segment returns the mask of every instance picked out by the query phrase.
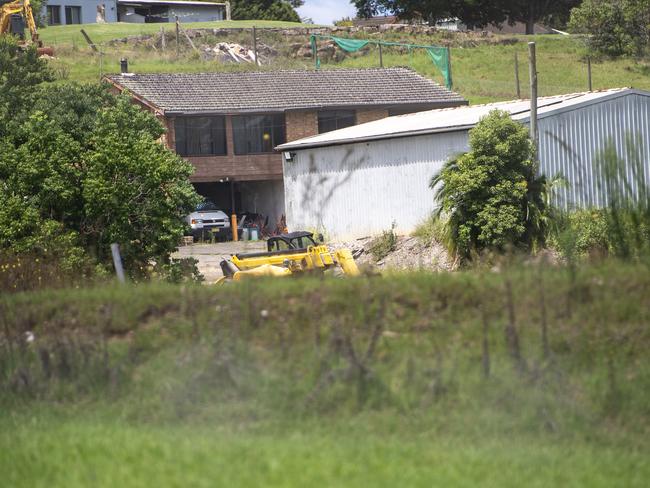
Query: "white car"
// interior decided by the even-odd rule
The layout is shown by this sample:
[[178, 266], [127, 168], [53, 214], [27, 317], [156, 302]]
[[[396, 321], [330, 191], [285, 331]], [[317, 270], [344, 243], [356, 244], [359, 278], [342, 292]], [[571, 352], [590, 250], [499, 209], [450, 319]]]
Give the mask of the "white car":
[[190, 227], [193, 237], [208, 240], [213, 236], [217, 238], [231, 238], [230, 222], [228, 216], [211, 201], [204, 201], [198, 205], [194, 211], [185, 218]]

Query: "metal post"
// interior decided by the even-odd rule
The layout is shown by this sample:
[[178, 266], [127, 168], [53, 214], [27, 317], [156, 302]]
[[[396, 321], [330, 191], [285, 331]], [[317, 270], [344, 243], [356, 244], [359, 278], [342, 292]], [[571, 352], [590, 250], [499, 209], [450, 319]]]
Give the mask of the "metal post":
[[166, 46], [165, 31], [163, 27], [161, 25], [160, 33], [161, 31], [161, 49], [164, 53]]
[[514, 53], [515, 73], [516, 94], [518, 100], [521, 99], [520, 79], [519, 78], [519, 69], [518, 56], [517, 52]]
[[256, 27], [254, 26], [252, 27], [253, 45], [253, 50], [255, 59], [255, 63], [258, 67], [260, 64], [258, 58], [257, 44]]
[[231, 194], [231, 224], [232, 238], [234, 242], [238, 241], [238, 235], [237, 218], [235, 206], [235, 184], [234, 180], [231, 180], [231, 186], [230, 184]]
[[175, 15], [175, 19], [176, 39], [176, 52], [177, 58], [179, 55], [179, 50], [180, 50], [179, 46], [180, 34], [179, 17]]
[[383, 61], [382, 44], [380, 40], [378, 44], [379, 50], [379, 59], [380, 67], [383, 68]]
[[587, 60], [588, 82], [588, 90], [589, 92], [593, 91], [592, 86], [592, 74], [591, 59], [588, 55]]
[[539, 143], [537, 120], [537, 107], [538, 85], [536, 65], [536, 47], [535, 42], [528, 42], [529, 52], [530, 87], [531, 94], [530, 109], [530, 134], [533, 145], [533, 160], [535, 164], [537, 164], [538, 152], [538, 141]]
[[126, 282], [125, 281], [125, 276], [118, 244], [113, 242], [111, 245], [111, 249], [113, 261], [118, 280], [122, 283]]

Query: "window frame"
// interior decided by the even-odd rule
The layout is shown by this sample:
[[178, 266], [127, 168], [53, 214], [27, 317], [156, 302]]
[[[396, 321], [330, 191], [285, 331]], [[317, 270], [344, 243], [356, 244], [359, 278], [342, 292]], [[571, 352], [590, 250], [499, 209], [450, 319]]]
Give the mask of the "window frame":
[[[263, 112], [261, 113], [250, 113], [233, 115], [231, 119], [233, 146], [233, 151], [234, 155], [239, 156], [262, 154], [276, 154], [275, 147], [286, 142], [286, 117], [284, 112]], [[271, 123], [266, 126], [271, 128], [271, 135], [270, 133], [271, 145], [270, 150], [253, 151], [248, 149], [249, 145], [248, 133], [246, 139], [247, 143], [247, 147], [245, 151], [241, 151], [241, 149], [238, 145], [237, 127], [240, 120], [252, 119], [258, 117], [270, 117]], [[263, 123], [262, 128], [262, 133], [265, 126]], [[261, 146], [265, 143], [262, 141]]]
[[[82, 7], [73, 5], [66, 5], [64, 8], [64, 13], [65, 17], [66, 25], [77, 25], [82, 24]], [[78, 12], [78, 22], [69, 22], [73, 17], [73, 12]], [[67, 14], [70, 13], [70, 16]]]
[[[228, 154], [226, 115], [205, 115], [195, 116], [179, 116], [174, 118], [174, 145], [175, 151], [179, 156], [188, 157], [198, 157], [227, 156]], [[188, 142], [192, 140], [188, 135], [188, 129], [192, 131], [192, 127], [188, 128], [188, 121], [192, 119], [209, 119], [209, 130], [211, 147], [210, 152], [205, 153], [201, 152], [195, 153], [188, 150]], [[199, 152], [201, 148], [201, 135], [195, 135], [198, 141]], [[183, 147], [179, 149], [179, 139], [183, 141]], [[221, 147], [223, 152], [216, 151], [214, 147]], [[215, 130], [221, 133], [217, 133], [219, 140], [215, 139]], [[182, 138], [178, 137], [182, 131]], [[218, 119], [219, 123], [215, 124]]]
[[[61, 5], [46, 5], [47, 25], [52, 26], [61, 25]], [[56, 12], [57, 22], [53, 22], [53, 13]]]
[[[357, 111], [354, 109], [329, 109], [327, 110], [319, 110], [317, 113], [317, 117], [318, 133], [320, 134], [329, 132], [340, 129], [357, 125]], [[335, 115], [329, 118], [334, 120], [334, 122], [339, 119], [352, 119], [352, 123], [340, 126], [336, 123], [336, 127], [328, 130], [323, 130], [323, 126], [325, 123], [324, 119], [326, 118], [326, 114], [343, 114], [344, 112], [348, 115], [344, 117], [338, 117]]]

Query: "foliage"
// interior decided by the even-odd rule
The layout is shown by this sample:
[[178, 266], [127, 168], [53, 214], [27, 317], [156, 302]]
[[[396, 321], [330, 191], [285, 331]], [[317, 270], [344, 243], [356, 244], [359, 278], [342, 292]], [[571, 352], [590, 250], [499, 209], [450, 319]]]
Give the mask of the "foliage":
[[379, 13], [392, 12], [404, 19], [419, 19], [434, 23], [439, 20], [451, 17], [457, 17], [470, 27], [482, 27], [488, 24], [496, 24], [522, 22], [526, 24], [526, 34], [533, 34], [534, 23], [545, 20], [549, 21], [555, 25], [562, 25], [568, 17], [571, 9], [580, 4], [580, 0], [497, 0], [368, 0], [350, 0], [356, 6], [359, 17], [369, 17]]
[[589, 34], [587, 41], [588, 46], [594, 53], [615, 56], [627, 55], [634, 56], [641, 56], [648, 51], [650, 44], [650, 0], [585, 0], [580, 7], [576, 8], [572, 11], [569, 26], [573, 32]]
[[36, 50], [30, 49], [23, 51], [11, 36], [0, 36], [0, 121], [0, 137], [6, 136], [11, 130], [13, 118], [31, 107], [38, 98], [33, 89], [40, 84], [54, 79], [54, 75], [47, 65], [45, 60], [39, 59]]
[[110, 266], [110, 243], [120, 242], [125, 267], [133, 274], [143, 272], [152, 257], [165, 261], [183, 234], [184, 225], [181, 219], [199, 200], [188, 180], [193, 167], [157, 142], [164, 130], [155, 118], [132, 103], [127, 96], [116, 98], [100, 85], [50, 85], [39, 83], [47, 79], [47, 71], [30, 49], [23, 55], [10, 45], [0, 54], [13, 53], [17, 63], [6, 65], [6, 80], [13, 80], [27, 69], [23, 56], [34, 62], [30, 79], [35, 80], [29, 90], [5, 90], [0, 93], [0, 106], [19, 108], [9, 120], [0, 142], [0, 247], [20, 253], [36, 254], [46, 258], [60, 258], [63, 267], [86, 269], [89, 259]]
[[[431, 479], [442, 480], [470, 486], [555, 486], [559, 480], [575, 486], [645, 486], [648, 477], [650, 369], [647, 295], [650, 279], [646, 265], [607, 262], [579, 267], [574, 282], [562, 268], [529, 265], [495, 272], [426, 273], [342, 280], [303, 279], [237, 283], [218, 289], [188, 285], [105, 286], [0, 296], [0, 472], [8, 486], [87, 486], [90, 478], [93, 486], [209, 486], [216, 479], [225, 486], [321, 486], [326, 479], [331, 486], [430, 486]], [[520, 332], [523, 369], [516, 368], [506, 348], [503, 323], [513, 323]], [[547, 325], [547, 353], [543, 346], [542, 324]]]
[[233, 0], [231, 3], [232, 7], [231, 16], [233, 20], [245, 20], [249, 19], [300, 22], [300, 17], [294, 8], [300, 6], [304, 2], [293, 0], [289, 1], [285, 0], [255, 0], [251, 1], [245, 0]]
[[187, 258], [173, 258], [167, 263], [157, 263], [156, 270], [159, 275], [166, 281], [170, 283], [197, 282], [198, 283], [204, 281], [204, 277], [200, 272], [197, 265], [198, 261], [197, 259], [191, 257]]
[[397, 237], [394, 231], [395, 227], [395, 223], [393, 223], [390, 230], [383, 231], [382, 234], [373, 239], [369, 244], [369, 252], [372, 254], [376, 261], [382, 260], [395, 250], [397, 242]]
[[439, 205], [437, 215], [445, 220], [454, 252], [464, 259], [469, 259], [472, 253], [490, 249], [502, 251], [511, 246], [535, 249], [543, 243], [550, 216], [546, 196], [546, 178], [535, 176], [535, 165], [532, 160], [532, 148], [527, 129], [522, 125], [513, 121], [507, 113], [500, 111], [493, 111], [482, 119], [469, 133], [470, 151], [449, 160], [431, 182], [431, 187], [436, 190], [436, 199]]

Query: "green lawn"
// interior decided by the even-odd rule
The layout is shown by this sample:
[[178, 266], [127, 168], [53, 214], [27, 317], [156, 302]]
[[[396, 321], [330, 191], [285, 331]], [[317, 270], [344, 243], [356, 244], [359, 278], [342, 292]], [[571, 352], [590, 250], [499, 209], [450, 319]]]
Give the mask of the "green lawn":
[[454, 438], [410, 427], [408, 419], [402, 419], [406, 427], [391, 432], [387, 429], [388, 419], [369, 419], [331, 420], [327, 425], [301, 421], [280, 426], [246, 429], [229, 426], [134, 426], [115, 422], [42, 418], [21, 416], [0, 422], [0, 469], [4, 486], [15, 488], [150, 487], [428, 487], [557, 487], [645, 487], [650, 476], [649, 452], [593, 442], [557, 440], [552, 437], [530, 438], [505, 435], [490, 439]]
[[[48, 27], [41, 32], [45, 43], [55, 46], [57, 59], [50, 62], [60, 77], [83, 82], [96, 82], [102, 74], [119, 72], [119, 59], [127, 57], [133, 72], [202, 72], [247, 69], [255, 69], [253, 65], [235, 66], [204, 59], [188, 46], [182, 47], [181, 55], [177, 57], [174, 45], [168, 46], [165, 52], [142, 45], [125, 44], [109, 45], [105, 41], [130, 35], [157, 32], [162, 25], [167, 29], [173, 29], [173, 24], [92, 24], [84, 26], [95, 42], [102, 43], [102, 57], [92, 52], [79, 32], [79, 26]], [[465, 48], [461, 39], [452, 48], [452, 70], [455, 90], [475, 104], [516, 98], [514, 58], [516, 52], [519, 57], [519, 73], [521, 94], [524, 99], [528, 96], [528, 52], [527, 43], [531, 38], [524, 36], [496, 37], [489, 42], [477, 42]], [[536, 37], [540, 96], [586, 91], [588, 87], [584, 46], [580, 38], [552, 35]], [[593, 89], [599, 89], [630, 86], [650, 90], [650, 61], [626, 59], [606, 59], [592, 61]], [[311, 58], [293, 58], [289, 56], [289, 45], [298, 42], [308, 44], [308, 36], [287, 38], [261, 29], [265, 27], [289, 27], [303, 25], [283, 22], [236, 21], [203, 24], [195, 22], [192, 27], [259, 26], [259, 42], [274, 46], [279, 52], [263, 69], [301, 68], [312, 69], [314, 65]], [[424, 75], [442, 83], [442, 78], [426, 53], [420, 50], [398, 52], [395, 48], [384, 48], [384, 66], [409, 66]], [[323, 69], [342, 67], [376, 67], [379, 63], [377, 48], [373, 47], [362, 54], [348, 57], [340, 62], [323, 62]], [[384, 34], [385, 39], [429, 44], [440, 44], [449, 40], [422, 36], [404, 38], [398, 34]], [[196, 41], [197, 45], [225, 40], [250, 46], [250, 34], [246, 32], [233, 32], [226, 38]]]

